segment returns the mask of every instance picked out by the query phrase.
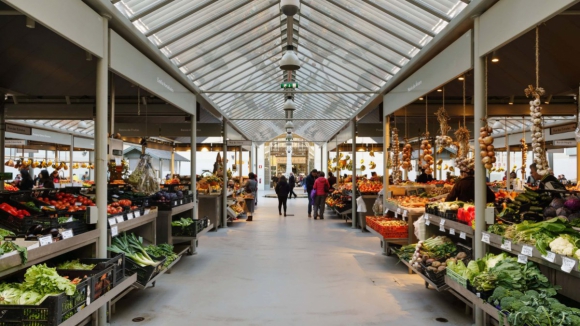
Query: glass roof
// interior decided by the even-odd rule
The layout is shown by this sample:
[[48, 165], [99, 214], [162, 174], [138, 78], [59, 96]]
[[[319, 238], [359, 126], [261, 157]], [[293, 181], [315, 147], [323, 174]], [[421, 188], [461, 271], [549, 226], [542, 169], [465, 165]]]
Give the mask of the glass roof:
[[[299, 82], [299, 91], [342, 92], [337, 93], [295, 94], [297, 109], [294, 114], [295, 120], [295, 133], [311, 141], [327, 141], [371, 98], [372, 93], [347, 93], [354, 91], [376, 92], [405, 65], [467, 6], [468, 0], [301, 0], [301, 7], [293, 22], [292, 41], [302, 65], [289, 79], [287, 73], [279, 69], [279, 63], [287, 43], [287, 17], [280, 13], [280, 0], [111, 0], [119, 10], [193, 82], [203, 91], [278, 91], [282, 82], [290, 80]], [[220, 112], [253, 141], [268, 141], [284, 132], [284, 94], [266, 93], [207, 93], [209, 98]]]

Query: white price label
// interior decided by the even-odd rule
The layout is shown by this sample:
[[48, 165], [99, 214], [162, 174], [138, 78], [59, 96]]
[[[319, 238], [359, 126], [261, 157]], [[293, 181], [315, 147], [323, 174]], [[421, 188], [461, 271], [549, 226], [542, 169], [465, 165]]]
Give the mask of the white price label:
[[521, 254], [531, 257], [533, 256], [533, 247], [525, 245], [522, 246]]
[[128, 214], [127, 212], [127, 220], [130, 220], [134, 218], [134, 214], [133, 212], [129, 212]]
[[401, 215], [401, 208], [398, 208], [396, 213], [398, 214], [396, 215]]
[[518, 263], [525, 264], [527, 264], [528, 260], [528, 256], [520, 254], [518, 256]]
[[439, 231], [444, 232], [445, 232], [445, 230], [444, 225], [440, 225]]
[[443, 226], [445, 225], [446, 220], [442, 218], [440, 221], [440, 225]]
[[425, 225], [429, 226], [430, 225], [430, 221], [428, 220], [426, 220], [425, 223]]
[[460, 238], [465, 240], [466, 238], [466, 233], [464, 232], [460, 232]]
[[145, 210], [143, 215], [145, 215], [149, 214], [150, 210], [148, 209]]
[[389, 209], [387, 208], [384, 213], [384, 215], [387, 215], [389, 211]]
[[141, 212], [140, 211], [136, 211], [134, 212], [135, 218], [136, 218], [141, 216]]
[[449, 233], [451, 235], [455, 235], [456, 233], [455, 234], [455, 229], [454, 228], [450, 228]]
[[90, 296], [88, 295], [87, 294], [86, 303], [87, 306], [90, 305], [91, 301], [90, 300]]
[[65, 239], [72, 238], [74, 236], [73, 231], [72, 229], [68, 229], [66, 230], [61, 233], [62, 235], [63, 240]]
[[501, 245], [501, 249], [508, 251], [511, 251], [512, 245], [511, 241], [509, 240], [504, 240], [502, 244]]
[[427, 214], [425, 214], [424, 217], [425, 220], [429, 220], [429, 215]]
[[116, 221], [117, 223], [121, 223], [124, 222], [124, 217], [121, 215], [117, 216], [116, 217]]
[[487, 233], [482, 233], [482, 236], [481, 241], [487, 244], [490, 244], [490, 235]]
[[562, 263], [561, 270], [567, 273], [570, 273], [573, 269], [576, 264], [576, 260], [569, 258], [566, 257], [562, 257]]
[[111, 228], [111, 233], [112, 237], [114, 237], [118, 235], [118, 225], [117, 227], [116, 225]]
[[184, 203], [183, 199], [180, 200], [180, 205], [183, 205]]
[[404, 214], [401, 216], [406, 217], [408, 216], [408, 210], [404, 210], [403, 213]]
[[40, 246], [45, 246], [52, 243], [53, 242], [53, 238], [52, 235], [48, 235], [46, 236], [45, 236], [38, 238]]
[[75, 205], [78, 206], [82, 206], [82, 203], [80, 202], [75, 202]]
[[542, 258], [547, 261], [553, 263], [555, 260], [556, 254], [553, 252], [549, 251], [548, 250], [546, 255], [542, 255]]
[[114, 217], [112, 218], [108, 218], [109, 224], [111, 226], [115, 225], [117, 222], [115, 218]]

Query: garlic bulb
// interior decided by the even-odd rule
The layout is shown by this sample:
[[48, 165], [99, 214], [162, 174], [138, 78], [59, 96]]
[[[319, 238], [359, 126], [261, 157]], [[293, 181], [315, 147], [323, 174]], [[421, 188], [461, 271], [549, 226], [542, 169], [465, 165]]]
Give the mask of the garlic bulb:
[[394, 184], [398, 184], [400, 179], [400, 175], [401, 171], [400, 170], [401, 164], [399, 156], [400, 155], [399, 146], [398, 129], [393, 127], [392, 132], [392, 137], [393, 159], [393, 170], [392, 168], [393, 182]]
[[[531, 129], [532, 135], [532, 150], [535, 164], [540, 175], [545, 175], [549, 166], [546, 157], [545, 147], [544, 143], [541, 108], [541, 103], [540, 98], [544, 93], [543, 88], [536, 88], [531, 85], [524, 90], [527, 97], [533, 96], [534, 100], [530, 101], [531, 109], [532, 125]], [[522, 140], [522, 151], [527, 150], [527, 147], [524, 140]]]
[[[484, 126], [480, 128], [480, 134], [481, 136], [479, 140], [481, 150], [482, 162], [487, 169], [492, 169], [492, 161], [495, 161], [495, 155], [493, 143], [494, 139], [491, 135], [494, 130], [488, 125], [487, 119], [483, 118]], [[469, 167], [462, 164], [462, 168], [460, 165], [460, 169]], [[466, 157], [467, 153], [461, 153]]]

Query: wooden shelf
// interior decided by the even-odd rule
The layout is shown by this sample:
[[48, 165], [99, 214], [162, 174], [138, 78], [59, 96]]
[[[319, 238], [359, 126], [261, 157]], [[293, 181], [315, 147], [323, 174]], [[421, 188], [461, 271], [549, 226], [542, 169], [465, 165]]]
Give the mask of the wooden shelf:
[[[571, 257], [563, 256], [559, 254], [555, 254], [555, 258], [553, 263], [543, 258], [540, 252], [532, 245], [526, 245], [533, 248], [531, 257], [528, 256], [528, 260], [539, 264], [556, 270], [561, 271], [562, 261], [563, 261], [562, 256], [571, 259], [576, 260], [576, 263], [573, 269], [569, 275], [580, 278], [579, 264], [578, 260]], [[503, 239], [501, 236], [485, 232], [485, 233], [489, 234], [490, 241], [489, 245], [493, 247], [498, 248], [506, 252], [517, 256], [517, 255], [521, 254], [522, 249], [525, 244], [511, 243], [511, 250], [507, 250], [502, 247]]]
[[424, 279], [427, 288], [429, 285], [439, 292], [447, 291], [449, 287], [448, 285], [444, 283], [443, 285], [437, 285], [430, 279], [428, 277], [417, 270], [408, 262], [404, 260], [399, 260], [404, 264], [417, 275]]
[[122, 292], [133, 285], [137, 281], [137, 276], [138, 275], [134, 274], [125, 278], [123, 281], [108, 292], [95, 301], [90, 304], [67, 320], [59, 325], [62, 326], [75, 326], [81, 323], [95, 312], [100, 308], [104, 306]]
[[171, 213], [172, 216], [186, 211], [194, 208], [194, 203], [193, 202], [185, 204], [172, 208]]
[[[450, 278], [446, 274], [445, 278], [445, 282], [451, 290], [462, 296], [469, 301], [475, 306], [483, 310], [486, 314], [495, 319], [498, 320], [499, 310], [490, 304], [478, 297], [473, 293], [462, 286]], [[504, 326], [510, 326], [505, 318], [504, 321]]]
[[[119, 233], [128, 231], [134, 229], [138, 227], [155, 221], [158, 215], [158, 210], [151, 210], [148, 214], [129, 220], [116, 224]], [[108, 232], [110, 236], [110, 228]]]
[[39, 247], [37, 243], [29, 248], [28, 253], [28, 260], [26, 264], [22, 264], [20, 256], [18, 253], [4, 255], [6, 256], [0, 259], [0, 277], [6, 276], [15, 272], [46, 261], [50, 259], [80, 248], [93, 244], [96, 246], [99, 238], [99, 230], [93, 230], [88, 232], [73, 236], [73, 237], [65, 240], [61, 240], [45, 246]]
[[435, 226], [440, 227], [441, 220], [445, 220], [444, 224], [444, 228], [447, 230], [453, 229], [456, 231], [456, 235], [459, 236], [460, 232], [464, 232], [468, 238], [473, 238], [474, 234], [473, 228], [468, 225], [442, 218], [433, 214], [429, 214], [425, 213], [425, 219], [430, 221], [430, 226]]

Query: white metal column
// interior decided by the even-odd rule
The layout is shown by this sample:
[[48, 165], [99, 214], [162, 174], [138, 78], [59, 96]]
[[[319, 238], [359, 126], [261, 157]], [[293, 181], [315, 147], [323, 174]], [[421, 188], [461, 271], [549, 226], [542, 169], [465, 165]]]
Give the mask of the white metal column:
[[[5, 158], [5, 127], [6, 129], [5, 122], [5, 95], [0, 93], [0, 173], [5, 173], [5, 164], [4, 166]], [[0, 180], [0, 190], [4, 190], [4, 181]]]
[[196, 156], [197, 148], [196, 129], [197, 131], [196, 123], [197, 118], [195, 115], [191, 117], [191, 144], [190, 159], [191, 163], [190, 167], [191, 183], [191, 187], [193, 194], [193, 201], [194, 205], [193, 214], [193, 219], [197, 219], [198, 217], [197, 187], [196, 172], [197, 167], [196, 166]]
[[351, 128], [352, 150], [352, 154], [351, 152], [352, 160], [352, 210], [351, 214], [352, 222], [352, 228], [355, 229], [357, 224], [357, 218], [358, 212], [357, 214], [356, 195], [357, 190], [356, 183], [356, 126], [356, 121], [352, 119], [351, 124]]
[[71, 144], [69, 150], [69, 177], [71, 184], [74, 182], [73, 177], [73, 164], [74, 146], [74, 137], [71, 133], [70, 138], [72, 139], [70, 140]]
[[[485, 230], [486, 186], [486, 180], [485, 169], [481, 161], [481, 156], [480, 151], [475, 150], [475, 195], [474, 202], [475, 206], [476, 222], [474, 237], [474, 245], [475, 259], [483, 258], [485, 251], [484, 245], [481, 241], [481, 235]], [[474, 129], [476, 133], [483, 126], [482, 119], [485, 115], [485, 107], [487, 99], [485, 97], [485, 57], [478, 56], [479, 50], [479, 30], [480, 16], [474, 19], [474, 98]], [[483, 326], [483, 310], [475, 308], [475, 321], [477, 326]]]
[[388, 149], [389, 149], [390, 139], [389, 135], [390, 129], [390, 119], [388, 116], [384, 116], [383, 135], [383, 215], [386, 210], [387, 204], [387, 200], [389, 197], [389, 171], [387, 166], [389, 154]]
[[[97, 59], [96, 98], [95, 140], [95, 166], [96, 176], [95, 180], [96, 192], [96, 205], [98, 212], [97, 228], [99, 229], [98, 257], [107, 257], [107, 188], [107, 167], [108, 155], [107, 150], [108, 136], [107, 132], [108, 122], [108, 109], [107, 105], [108, 93], [108, 52], [109, 40], [108, 20], [112, 17], [103, 15], [102, 20], [103, 26], [102, 37], [104, 54], [102, 58]], [[106, 306], [99, 309], [98, 318], [99, 325], [106, 325]]]
[[223, 186], [222, 193], [223, 191], [222, 197], [223, 195], [222, 202], [222, 212], [221, 221], [222, 227], [227, 228], [227, 193], [228, 189], [227, 185], [228, 181], [227, 170], [227, 123], [225, 119], [223, 121], [223, 154], [222, 158], [223, 174]]

